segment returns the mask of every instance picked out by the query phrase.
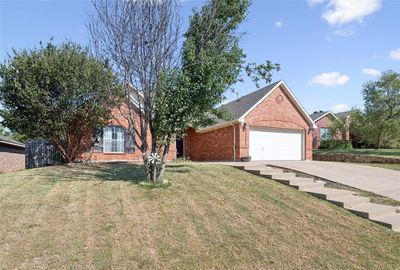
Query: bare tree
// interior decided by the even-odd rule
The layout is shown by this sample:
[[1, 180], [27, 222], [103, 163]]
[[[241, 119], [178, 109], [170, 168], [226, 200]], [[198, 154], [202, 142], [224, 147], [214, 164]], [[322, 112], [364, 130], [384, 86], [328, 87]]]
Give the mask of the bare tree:
[[[141, 150], [144, 163], [148, 169], [148, 180], [156, 182], [157, 176], [156, 166], [150, 164], [148, 153], [150, 149], [152, 156], [158, 156], [162, 150], [157, 144], [157, 139], [154, 124], [155, 99], [161, 74], [178, 66], [179, 62], [179, 55], [178, 45], [180, 34], [180, 22], [178, 0], [100, 0], [92, 2], [97, 14], [90, 17], [88, 27], [92, 46], [97, 55], [111, 60], [121, 81], [124, 86], [126, 99], [126, 107], [121, 113], [127, 120], [129, 124], [129, 131], [134, 138], [139, 138], [134, 140], [137, 148]], [[149, 146], [147, 140], [149, 131], [151, 139]]]

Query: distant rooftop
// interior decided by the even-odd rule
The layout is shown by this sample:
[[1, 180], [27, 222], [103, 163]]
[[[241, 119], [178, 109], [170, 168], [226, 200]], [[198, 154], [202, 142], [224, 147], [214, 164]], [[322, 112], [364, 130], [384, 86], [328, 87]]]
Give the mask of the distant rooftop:
[[314, 121], [322, 116], [328, 112], [329, 111], [324, 111], [320, 110], [322, 111], [315, 111], [314, 113], [310, 114], [310, 118]]
[[4, 136], [0, 136], [0, 144], [5, 145], [7, 145], [17, 147], [25, 148], [25, 144], [20, 142], [16, 141]]
[[351, 110], [347, 111], [334, 114], [339, 118], [344, 118], [350, 115], [353, 111], [354, 110]]

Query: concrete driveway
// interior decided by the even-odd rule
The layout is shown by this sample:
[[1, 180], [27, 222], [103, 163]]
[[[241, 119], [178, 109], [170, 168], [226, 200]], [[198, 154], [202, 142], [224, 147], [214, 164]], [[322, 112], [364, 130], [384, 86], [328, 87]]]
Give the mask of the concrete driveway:
[[368, 191], [400, 201], [400, 171], [386, 169], [363, 165], [336, 162], [314, 161], [267, 161], [264, 163], [294, 170], [319, 177], [363, 190]]

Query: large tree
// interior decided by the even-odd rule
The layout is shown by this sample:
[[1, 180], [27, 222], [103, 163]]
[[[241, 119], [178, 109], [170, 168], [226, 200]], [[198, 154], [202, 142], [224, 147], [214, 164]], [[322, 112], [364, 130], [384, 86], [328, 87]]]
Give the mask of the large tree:
[[241, 73], [247, 73], [258, 87], [259, 81], [270, 82], [273, 70], [280, 71], [280, 65], [268, 61], [264, 64], [246, 63], [245, 59], [246, 55], [239, 45], [239, 36], [237, 29], [246, 16], [250, 1], [246, 0], [228, 1], [218, 1], [208, 1], [199, 11], [195, 10], [190, 20], [189, 28], [185, 34], [182, 52], [182, 62], [180, 68], [164, 74], [157, 97], [156, 112], [156, 128], [158, 135], [158, 141], [160, 145], [164, 144], [160, 175], [161, 179], [164, 172], [169, 143], [173, 142], [176, 137], [182, 137], [189, 123], [192, 127], [206, 126], [214, 123], [217, 118], [229, 120], [231, 116], [220, 105], [225, 99], [224, 93], [235, 83], [242, 80]]
[[28, 50], [14, 51], [14, 55], [9, 57], [0, 67], [0, 96], [3, 107], [0, 114], [3, 119], [2, 123], [14, 131], [31, 138], [41, 138], [51, 141], [66, 162], [73, 162], [82, 152], [91, 146], [91, 138], [93, 131], [104, 125], [110, 119], [110, 110], [119, 103], [120, 95], [118, 82], [109, 63], [90, 57], [88, 50], [72, 42], [65, 42], [58, 46], [50, 42], [45, 47], [41, 44], [39, 48]]
[[[92, 46], [96, 54], [104, 58], [109, 58], [112, 62], [124, 88], [126, 98], [125, 103], [126, 110], [121, 111], [121, 115], [129, 122], [129, 129], [135, 137], [135, 144], [142, 153], [143, 161], [148, 169], [148, 180], [155, 180], [154, 170], [150, 169], [152, 165], [148, 152], [152, 153], [152, 157], [157, 156], [158, 149], [157, 144], [157, 136], [154, 124], [154, 112], [156, 95], [162, 73], [177, 67], [179, 62], [179, 52], [178, 48], [180, 19], [178, 11], [178, 0], [117, 1], [111, 0], [92, 1], [96, 12], [91, 18], [88, 25]], [[152, 138], [148, 146], [148, 137]]]
[[360, 134], [363, 141], [374, 146], [375, 148], [379, 148], [383, 146], [388, 147], [392, 147], [399, 144], [400, 138], [400, 74], [393, 71], [385, 71], [378, 80], [369, 82], [363, 85], [362, 93], [364, 101], [364, 110], [358, 112], [352, 116], [352, 120], [351, 129], [358, 134]]
[[[224, 99], [224, 92], [237, 81], [241, 80], [240, 73], [245, 71], [257, 84], [260, 79], [270, 80], [272, 70], [279, 70], [279, 66], [268, 61], [265, 65], [245, 64], [245, 54], [239, 46], [239, 35], [236, 29], [245, 18], [249, 5], [249, 0], [220, 1], [212, 0], [206, 3], [199, 11], [195, 10], [190, 20], [188, 29], [184, 35], [182, 50], [178, 50], [180, 34], [179, 29], [179, 12], [177, 0], [120, 1], [102, 0], [93, 3], [98, 14], [90, 19], [89, 27], [92, 42], [96, 52], [104, 57], [111, 57], [126, 89], [126, 97], [135, 97], [135, 102], [126, 101], [129, 108], [127, 116], [133, 130], [140, 140], [138, 147], [143, 152], [143, 159], [148, 171], [148, 180], [155, 181], [163, 179], [166, 158], [169, 150], [169, 146], [177, 137], [181, 137], [189, 123], [194, 126], [211, 124], [215, 118], [227, 118], [223, 110], [216, 108]], [[147, 134], [148, 130], [151, 135], [150, 157], [148, 154]], [[139, 125], [135, 124], [135, 117], [140, 119]]]

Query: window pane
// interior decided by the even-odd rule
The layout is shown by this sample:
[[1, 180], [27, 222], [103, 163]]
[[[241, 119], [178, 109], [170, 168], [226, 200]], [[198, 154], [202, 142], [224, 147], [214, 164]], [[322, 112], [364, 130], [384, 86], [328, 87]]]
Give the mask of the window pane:
[[124, 132], [125, 132], [123, 128], [114, 126], [109, 126], [111, 127], [106, 127], [104, 128], [103, 137], [103, 142], [104, 152], [120, 152], [120, 153], [124, 152]]

